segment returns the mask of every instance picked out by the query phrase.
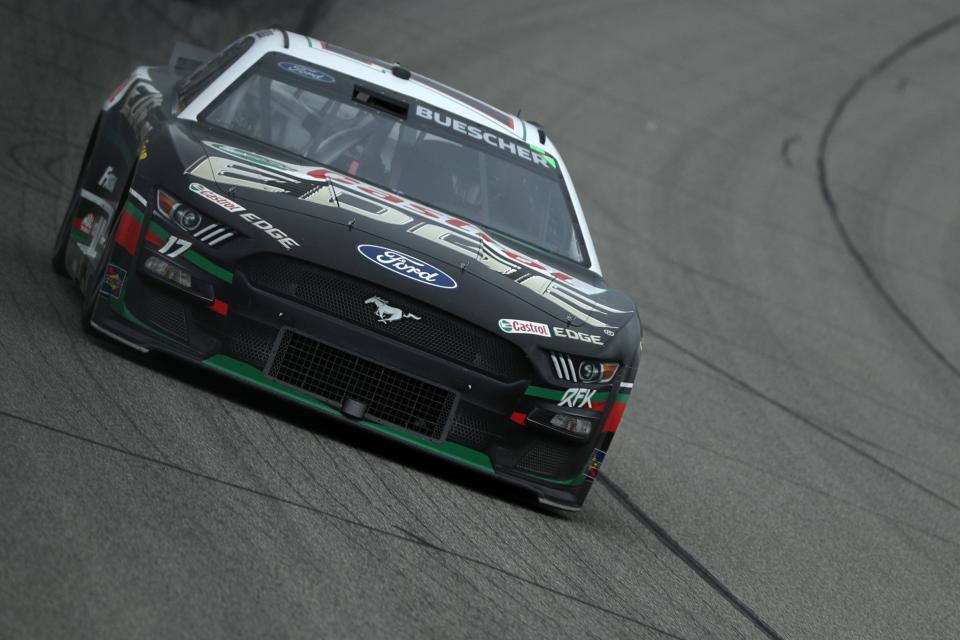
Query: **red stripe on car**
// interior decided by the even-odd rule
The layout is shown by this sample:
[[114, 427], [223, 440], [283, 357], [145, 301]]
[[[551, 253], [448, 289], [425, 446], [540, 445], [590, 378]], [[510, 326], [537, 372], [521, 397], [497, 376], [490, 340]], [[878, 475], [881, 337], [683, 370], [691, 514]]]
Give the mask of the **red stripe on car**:
[[225, 316], [228, 314], [229, 306], [225, 301], [219, 299], [215, 299], [214, 302], [207, 308], [219, 314]]
[[163, 245], [164, 243], [152, 230], [148, 229], [147, 233], [145, 238], [147, 242], [154, 245], [159, 246]]
[[626, 407], [626, 403], [617, 402], [615, 403], [602, 428], [602, 432], [609, 433], [614, 433], [616, 432], [623, 415]]
[[141, 223], [128, 213], [124, 211], [118, 224], [116, 235], [116, 245], [124, 248], [131, 256], [135, 254], [141, 229]]

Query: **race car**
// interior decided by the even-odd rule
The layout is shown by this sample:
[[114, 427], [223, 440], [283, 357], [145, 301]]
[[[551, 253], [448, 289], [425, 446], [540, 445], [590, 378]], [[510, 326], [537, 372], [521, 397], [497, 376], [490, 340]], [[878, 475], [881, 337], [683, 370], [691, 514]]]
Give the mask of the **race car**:
[[245, 35], [208, 60], [178, 56], [166, 67], [139, 67], [105, 100], [89, 140], [74, 193], [56, 238], [53, 268], [80, 283], [83, 320], [91, 329], [141, 352], [165, 352], [325, 414], [517, 485], [551, 508], [578, 510], [597, 476], [633, 389], [643, 330], [631, 299], [607, 287], [569, 172], [544, 129], [420, 74], [313, 38], [276, 28]]

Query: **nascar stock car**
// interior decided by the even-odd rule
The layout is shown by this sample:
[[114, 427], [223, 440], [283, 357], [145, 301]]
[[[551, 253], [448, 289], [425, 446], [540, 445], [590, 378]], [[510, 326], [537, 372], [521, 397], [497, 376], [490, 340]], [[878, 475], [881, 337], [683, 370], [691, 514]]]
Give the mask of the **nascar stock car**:
[[55, 240], [53, 268], [80, 283], [83, 320], [92, 329], [139, 351], [169, 353], [334, 417], [522, 486], [550, 507], [575, 510], [582, 505], [620, 422], [634, 382], [642, 329], [632, 300], [606, 287], [584, 217], [566, 167], [542, 128], [407, 69], [279, 28], [248, 34], [206, 60], [175, 58], [166, 67], [139, 67], [105, 100], [88, 144], [74, 194]]

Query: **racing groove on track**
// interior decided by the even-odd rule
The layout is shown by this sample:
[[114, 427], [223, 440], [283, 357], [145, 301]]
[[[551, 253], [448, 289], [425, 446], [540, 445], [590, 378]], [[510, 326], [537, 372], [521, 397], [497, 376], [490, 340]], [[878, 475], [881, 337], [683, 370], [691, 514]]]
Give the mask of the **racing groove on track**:
[[[0, 636], [87, 635], [478, 637], [956, 637], [960, 631], [960, 472], [960, 392], [950, 363], [960, 362], [960, 236], [955, 75], [960, 45], [949, 2], [889, 0], [789, 3], [750, 8], [732, 1], [612, 2], [448, 6], [445, 2], [404, 3], [402, 8], [354, 0], [351, 4], [277, 5], [269, 15], [255, 3], [91, 4], [82, 15], [68, 3], [20, 8], [0, 3], [5, 24], [0, 173], [0, 504]], [[405, 64], [544, 123], [572, 167], [609, 280], [634, 296], [650, 329], [634, 402], [584, 512], [572, 517], [550, 516], [518, 504], [501, 487], [176, 364], [139, 358], [81, 332], [77, 294], [48, 270], [48, 251], [100, 101], [136, 62], [163, 63], [174, 38], [219, 47], [237, 34], [277, 22], [302, 27], [323, 38]]]

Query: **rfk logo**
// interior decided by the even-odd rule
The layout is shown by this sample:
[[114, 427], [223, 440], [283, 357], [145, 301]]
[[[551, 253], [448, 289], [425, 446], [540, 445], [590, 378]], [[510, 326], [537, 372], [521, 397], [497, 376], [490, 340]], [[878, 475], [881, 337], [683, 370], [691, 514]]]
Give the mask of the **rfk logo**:
[[389, 305], [388, 301], [376, 296], [366, 299], [364, 304], [374, 304], [376, 307], [376, 315], [379, 322], [385, 324], [395, 322], [404, 319], [421, 320], [421, 317], [409, 313], [405, 313], [399, 308]]
[[579, 388], [568, 388], [557, 405], [561, 407], [565, 406], [573, 408], [581, 408], [586, 407], [592, 409], [592, 399], [598, 390], [593, 389]]

